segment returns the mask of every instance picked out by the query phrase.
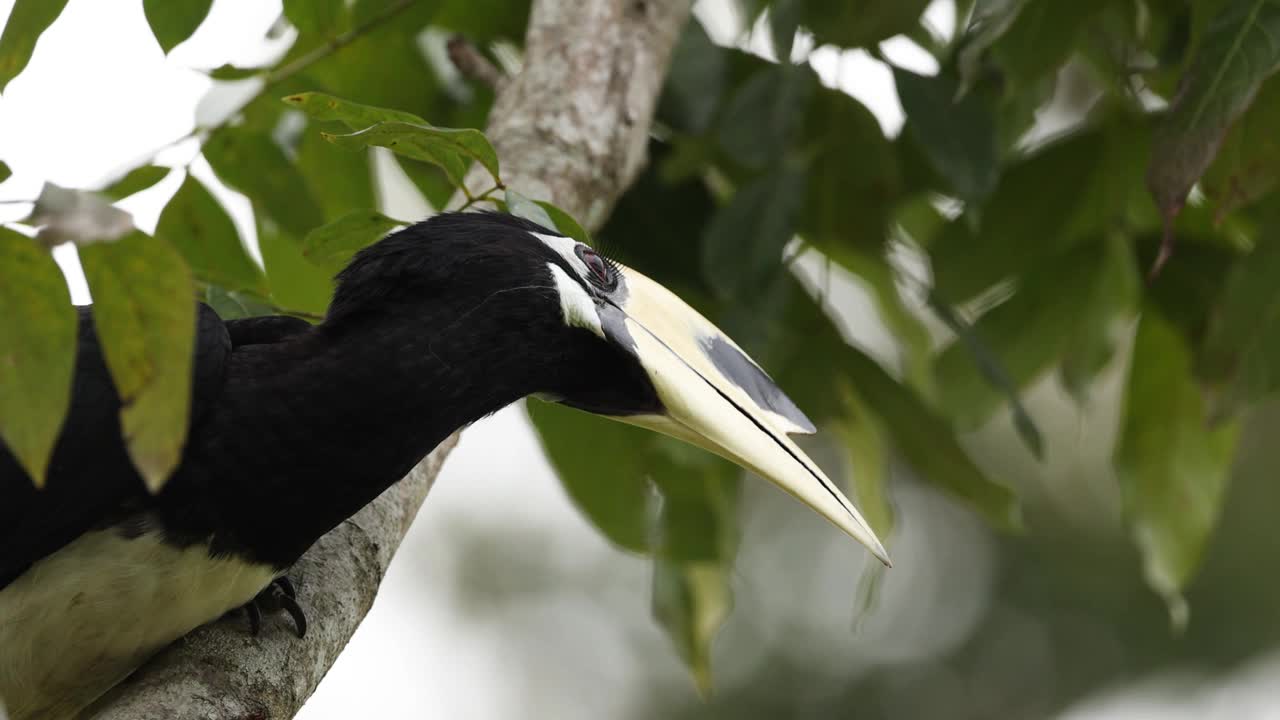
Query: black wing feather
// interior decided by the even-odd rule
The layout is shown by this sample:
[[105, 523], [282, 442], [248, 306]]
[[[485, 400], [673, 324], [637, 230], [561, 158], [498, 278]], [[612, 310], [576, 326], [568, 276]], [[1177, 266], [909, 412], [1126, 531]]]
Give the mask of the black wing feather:
[[[121, 404], [103, 359], [101, 347], [93, 326], [91, 306], [79, 307], [79, 334], [71, 406], [51, 460], [46, 487], [38, 491], [8, 450], [0, 441], [0, 590], [37, 561], [54, 552], [86, 532], [116, 523], [139, 510], [149, 499], [141, 478], [130, 463], [122, 440], [119, 412]], [[190, 434], [199, 432], [199, 422], [221, 391], [232, 342], [226, 325], [208, 305], [198, 305]]]

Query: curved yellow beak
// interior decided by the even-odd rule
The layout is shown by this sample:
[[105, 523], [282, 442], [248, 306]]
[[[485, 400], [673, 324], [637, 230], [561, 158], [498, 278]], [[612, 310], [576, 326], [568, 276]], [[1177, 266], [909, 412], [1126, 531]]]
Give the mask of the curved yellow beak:
[[758, 474], [788, 492], [868, 548], [884, 565], [892, 565], [882, 544], [847, 497], [789, 437], [789, 433], [814, 433], [814, 426], [756, 363], [719, 329], [667, 289], [631, 268], [621, 268], [628, 292], [616, 305], [621, 315], [604, 323], [604, 332], [616, 343], [631, 350], [646, 372], [666, 410], [664, 414], [613, 417], [704, 448]]

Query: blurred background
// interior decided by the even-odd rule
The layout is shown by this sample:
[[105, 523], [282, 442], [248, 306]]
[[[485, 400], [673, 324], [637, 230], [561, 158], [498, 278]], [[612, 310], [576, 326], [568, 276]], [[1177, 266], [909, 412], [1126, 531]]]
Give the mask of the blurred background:
[[[391, 568], [373, 610], [302, 714], [303, 718], [816, 718], [1280, 718], [1280, 581], [1272, 573], [1280, 542], [1274, 432], [1280, 408], [1260, 396], [1239, 412], [1237, 450], [1220, 470], [1228, 479], [1194, 551], [1196, 571], [1168, 586], [1146, 558], [1113, 462], [1121, 441], [1137, 319], [1132, 311], [1113, 317], [1114, 346], [1078, 387], [1043, 364], [1013, 371], [1018, 390], [972, 422], [956, 422], [958, 444], [982, 474], [1016, 491], [1021, 532], [999, 528], [988, 503], [947, 490], [895, 454], [885, 454], [879, 529], [889, 529], [895, 568], [885, 572], [861, 549], [799, 505], [754, 478], [743, 481], [732, 530], [736, 556], [726, 573], [733, 608], [709, 648], [713, 692], [702, 698], [676, 645], [653, 616], [653, 561], [606, 538], [565, 492], [522, 405], [510, 408], [466, 430]], [[210, 80], [209, 69], [277, 63], [298, 38], [277, 0], [218, 0], [195, 34], [165, 55], [134, 0], [72, 0], [0, 99], [0, 157], [14, 173], [0, 188], [0, 201], [32, 200], [46, 181], [73, 188], [99, 188], [194, 127], [213, 125], [257, 90], [253, 80]], [[860, 100], [891, 143], [904, 133], [903, 71], [928, 79], [940, 73], [937, 48], [972, 28], [973, 4], [934, 0], [919, 15], [925, 34], [895, 35], [869, 49], [839, 49], [801, 32], [792, 50], [824, 85]], [[886, 317], [878, 288], [829, 260], [831, 251], [792, 241], [787, 246], [788, 268], [856, 347], [904, 377], [910, 374], [901, 323]], [[1009, 159], [1081, 123], [1098, 100], [1097, 79], [1065, 59], [1015, 132], [1004, 127]], [[699, 0], [695, 20], [714, 43], [775, 59], [770, 27], [730, 0]], [[164, 148], [155, 164], [189, 169], [227, 208], [249, 253], [261, 261], [251, 200], [220, 182], [193, 137]], [[429, 197], [384, 150], [372, 155], [379, 206], [392, 217], [417, 218], [432, 212]], [[943, 355], [967, 323], [930, 310], [931, 301], [899, 278], [903, 306]], [[804, 444], [824, 466], [858, 481], [857, 439], [820, 422], [823, 431]], [[118, 203], [150, 232], [183, 176], [178, 172]], [[679, 182], [669, 154], [685, 150], [667, 98], [655, 141], [655, 165]], [[981, 199], [941, 191], [931, 198], [932, 215], [959, 226]], [[443, 83], [454, 82], [441, 52], [443, 33], [426, 32], [417, 47]], [[904, 241], [888, 252], [901, 276], [928, 275], [927, 260]], [[77, 303], [90, 300], [72, 245], [55, 249]], [[623, 245], [639, 207], [624, 202], [601, 240]], [[1011, 293], [1007, 287], [966, 306], [963, 317], [978, 317]], [[1089, 188], [1049, 185], [1041, 192], [1062, 205]], [[518, 59], [518, 36], [488, 47], [497, 61]], [[1191, 250], [1169, 261], [1197, 272], [1213, 265]], [[528, 10], [491, 0], [484, 12], [520, 16]], [[938, 114], [962, 132], [965, 111], [944, 108]], [[923, 454], [945, 439], [922, 425]], [[1137, 105], [1161, 106], [1157, 93], [1137, 89]], [[1066, 323], [1080, 309], [1071, 305], [1043, 322]], [[980, 351], [964, 371], [978, 378], [985, 362]], [[7, 205], [4, 220], [19, 220], [30, 207]], [[677, 54], [686, 76], [707, 68]], [[0, 21], [9, 15], [13, 0], [0, 0]], [[1048, 229], [1024, 239], [1047, 242]]]

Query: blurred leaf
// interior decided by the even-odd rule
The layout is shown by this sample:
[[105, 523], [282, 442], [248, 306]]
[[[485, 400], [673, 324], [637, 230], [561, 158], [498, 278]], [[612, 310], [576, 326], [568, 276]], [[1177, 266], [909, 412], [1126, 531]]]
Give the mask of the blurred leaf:
[[284, 0], [283, 9], [286, 17], [300, 32], [311, 34], [330, 34], [337, 28], [345, 10], [345, 0]]
[[206, 17], [212, 5], [212, 0], [143, 0], [143, 8], [148, 22], [164, 53], [168, 54], [174, 47], [191, 36]]
[[203, 153], [221, 181], [246, 195], [254, 204], [256, 211], [267, 214], [287, 232], [299, 238], [323, 222], [323, 216], [298, 169], [267, 133], [236, 128], [223, 128], [212, 135], [204, 145]]
[[529, 220], [551, 231], [557, 231], [556, 225], [547, 212], [542, 206], [508, 187], [505, 191], [505, 202], [508, 213]]
[[930, 0], [845, 0], [841, 2], [831, 2], [827, 0], [807, 0], [802, 3], [801, 23], [814, 33], [816, 44], [833, 44], [843, 48], [870, 47], [894, 36], [909, 32], [918, 24], [920, 16], [928, 5]]
[[482, 133], [474, 129], [447, 129], [396, 121], [383, 121], [363, 130], [348, 134], [325, 134], [324, 138], [340, 147], [359, 148], [374, 146], [386, 147], [396, 153], [434, 164], [442, 168], [456, 186], [461, 187], [466, 171], [466, 158], [474, 159], [488, 170], [496, 182], [500, 180], [497, 156]]
[[1054, 258], [1018, 277], [1016, 294], [981, 317], [973, 326], [973, 335], [981, 342], [981, 350], [961, 339], [939, 354], [936, 366], [940, 406], [963, 429], [973, 429], [988, 420], [1005, 399], [1016, 396], [1071, 351], [1091, 350], [1108, 358], [1117, 333], [1114, 323], [1131, 312], [1138, 293], [1136, 269], [1131, 253], [1121, 240], [1084, 246]]
[[442, 169], [433, 164], [398, 155], [393, 155], [394, 160], [430, 205], [435, 209], [445, 208], [456, 191], [456, 187]]
[[1021, 529], [1021, 515], [1016, 498], [1011, 490], [988, 479], [956, 441], [953, 429], [943, 420], [931, 412], [917, 395], [890, 376], [871, 358], [856, 348], [845, 347], [839, 364], [858, 394], [881, 421], [905, 460], [925, 479], [968, 503], [995, 527], [1012, 530]]
[[793, 238], [801, 204], [804, 200], [804, 175], [782, 167], [764, 174], [736, 192], [728, 205], [718, 212], [707, 229], [702, 242], [702, 269], [710, 284], [726, 297], [743, 298], [768, 282], [771, 276], [783, 271], [782, 254], [785, 245]]
[[1191, 353], [1176, 329], [1153, 308], [1146, 308], [1139, 324], [1127, 389], [1121, 436], [1114, 460], [1123, 495], [1125, 511], [1137, 545], [1143, 556], [1146, 580], [1167, 602], [1175, 626], [1185, 626], [1187, 611], [1181, 592], [1199, 565], [1222, 502], [1238, 431], [1236, 422], [1209, 430], [1199, 389], [1191, 374]]
[[435, 4], [439, 7], [432, 19], [432, 24], [464, 35], [474, 41], [480, 42], [504, 39], [518, 42], [522, 40], [527, 27], [531, 4], [531, 0], [441, 0]]
[[585, 244], [591, 244], [590, 234], [568, 213], [548, 201], [535, 201], [545, 212], [554, 224], [553, 227], [563, 234]]
[[796, 131], [800, 129], [803, 116], [796, 109], [806, 107], [818, 84], [812, 72], [805, 66], [767, 65], [762, 69], [753, 72], [743, 84], [734, 91], [721, 115], [717, 133], [720, 147], [736, 162], [748, 168], [759, 169], [777, 160], [782, 151], [790, 145]]
[[113, 206], [105, 199], [95, 193], [68, 189], [46, 182], [43, 187], [30, 216], [25, 222], [41, 227], [37, 238], [50, 246], [69, 241], [81, 245], [119, 239], [134, 230], [132, 215]]
[[731, 610], [732, 598], [729, 582], [730, 568], [717, 563], [674, 563], [657, 558], [654, 565], [652, 603], [654, 616], [672, 640], [679, 654], [689, 668], [700, 694], [705, 697], [710, 695], [712, 688], [710, 657], [712, 640]]
[[12, 174], [12, 172], [8, 164], [0, 160], [0, 183], [1, 183], [8, 179]]
[[894, 68], [894, 79], [907, 119], [906, 130], [914, 135], [923, 151], [939, 174], [946, 179], [954, 193], [965, 201], [978, 201], [986, 197], [995, 187], [999, 177], [1000, 163], [995, 117], [986, 103], [978, 94], [971, 93], [957, 100], [959, 89], [957, 80], [945, 74], [930, 77], [918, 75], [899, 68]]
[[1280, 285], [1275, 281], [1280, 275], [1280, 243], [1269, 237], [1249, 255], [1237, 261], [1228, 277], [1224, 294], [1212, 317], [1201, 355], [1200, 373], [1213, 381], [1226, 384], [1225, 395], [1216, 413], [1229, 412], [1247, 403], [1259, 400], [1280, 386]]
[[66, 4], [66, 0], [15, 0], [11, 11], [0, 38], [0, 92], [4, 91], [10, 81], [20, 73], [26, 66], [39, 38], [61, 13]]
[[[962, 348], [987, 386], [997, 391], [1010, 405], [1015, 430], [1026, 446], [1037, 459], [1043, 460], [1043, 437], [1019, 397], [1019, 384], [1013, 379], [1000, 358], [977, 332], [947, 304], [934, 297], [931, 304], [936, 314], [957, 336], [957, 341], [952, 345], [952, 349]], [[938, 384], [944, 401], [954, 391], [945, 376], [940, 376]], [[952, 415], [968, 411], [968, 406], [961, 406], [958, 411], [953, 408]], [[945, 371], [947, 366], [939, 362], [939, 371]]]
[[258, 216], [258, 240], [271, 290], [270, 295], [273, 302], [283, 308], [319, 315], [324, 315], [333, 295], [333, 273], [306, 260], [297, 240], [269, 219]]
[[278, 314], [278, 310], [252, 294], [234, 291], [230, 291], [215, 285], [211, 285], [206, 288], [204, 302], [214, 309], [221, 319], [227, 320]]
[[720, 104], [727, 80], [727, 51], [711, 41], [701, 23], [695, 20], [686, 23], [672, 58], [668, 74], [658, 105], [657, 116], [661, 122], [683, 132], [700, 135], [709, 129]]
[[1033, 1], [1016, 3], [1020, 10], [1013, 21], [994, 42], [991, 49], [1001, 68], [1008, 78], [1010, 94], [1021, 92], [1046, 76], [1052, 76], [1072, 55], [1088, 22], [1110, 3], [1121, 5], [1128, 4], [1121, 0], [1075, 0], [1071, 2]]
[[1250, 107], [1235, 123], [1227, 135], [1214, 160], [1205, 173], [1202, 185], [1205, 195], [1215, 200], [1217, 217], [1221, 217], [1238, 208], [1252, 203], [1270, 192], [1280, 177], [1280, 140], [1276, 134], [1276, 128], [1280, 126], [1280, 81], [1273, 80], [1264, 83]]
[[1168, 110], [1154, 133], [1153, 148], [1147, 175], [1149, 189], [1165, 217], [1172, 217], [1181, 209], [1189, 191], [1213, 161], [1225, 133], [1252, 102], [1262, 82], [1280, 66], [1280, 45], [1275, 39], [1280, 36], [1280, 3], [1276, 0], [1228, 0], [1211, 22]]
[[133, 169], [123, 176], [114, 181], [97, 193], [114, 201], [119, 200], [151, 187], [165, 178], [170, 173], [170, 168], [151, 165], [146, 165]]
[[894, 528], [894, 513], [888, 495], [889, 465], [889, 435], [880, 420], [862, 397], [846, 382], [840, 382], [848, 416], [830, 424], [846, 453], [846, 460], [850, 481], [845, 485], [851, 489], [853, 498], [864, 518], [878, 537], [888, 540]]
[[158, 220], [156, 236], [177, 248], [189, 265], [197, 280], [216, 284], [232, 290], [247, 289], [262, 293], [267, 292], [263, 273], [249, 256], [241, 242], [237, 231], [227, 212], [199, 181], [189, 174], [177, 192], [165, 207]]
[[114, 242], [81, 246], [80, 257], [94, 302], [93, 321], [102, 344], [104, 358], [122, 402], [121, 417], [123, 435], [130, 458], [152, 492], [159, 490], [179, 463], [188, 428], [192, 380], [193, 349], [196, 321], [193, 283], [189, 270], [178, 252], [165, 241], [136, 232]]
[[807, 109], [804, 128], [804, 140], [812, 156], [805, 193], [805, 209], [798, 217], [799, 229], [813, 244], [829, 253], [839, 262], [846, 249], [881, 248], [887, 236], [889, 215], [900, 191], [899, 172], [891, 145], [884, 137], [878, 122], [865, 106], [845, 93], [822, 88], [814, 92]]
[[246, 79], [260, 75], [268, 72], [268, 68], [260, 67], [241, 67], [230, 64], [224, 64], [207, 71], [208, 76], [213, 80], [222, 81], [234, 81]]
[[[531, 399], [526, 402], [526, 409], [544, 450], [570, 497], [587, 518], [612, 542], [625, 549], [637, 552], [650, 551], [650, 526], [654, 493], [649, 481], [651, 469], [647, 462], [653, 434], [645, 430], [552, 403]], [[584, 446], [583, 438], [591, 438]]]
[[1126, 239], [1113, 235], [1105, 241], [1103, 267], [1091, 285], [1095, 292], [1079, 309], [1061, 361], [1060, 374], [1063, 386], [1079, 404], [1083, 405], [1087, 398], [1088, 386], [1112, 359], [1118, 346], [1128, 336], [1141, 293], [1141, 279], [1134, 255]]
[[0, 228], [0, 320], [0, 439], [39, 488], [44, 484], [49, 463], [70, 403], [77, 338], [78, 319], [61, 271], [48, 251], [34, 240], [7, 229]]
[[937, 292], [952, 302], [964, 302], [1010, 275], [1024, 271], [1120, 224], [1144, 221], [1143, 212], [1150, 208], [1150, 201], [1140, 195], [1142, 167], [1146, 157], [1146, 133], [1127, 119], [1078, 133], [1054, 143], [1009, 167], [1002, 175], [1000, 184], [978, 213], [970, 212], [947, 225], [930, 246]]
[[304, 239], [302, 246], [302, 254], [314, 263], [328, 271], [335, 272], [343, 267], [357, 251], [374, 243], [392, 230], [405, 224], [372, 210], [356, 210], [328, 224], [312, 230]]
[[966, 93], [973, 88], [984, 69], [983, 61], [990, 48], [1013, 24], [1028, 0], [980, 0], [975, 2], [968, 26], [957, 40], [956, 64], [959, 72], [961, 90]]
[[284, 97], [282, 101], [296, 108], [316, 120], [341, 122], [353, 130], [360, 130], [385, 121], [394, 121], [426, 126], [426, 121], [411, 113], [350, 102], [324, 93], [314, 92], [307, 92]]

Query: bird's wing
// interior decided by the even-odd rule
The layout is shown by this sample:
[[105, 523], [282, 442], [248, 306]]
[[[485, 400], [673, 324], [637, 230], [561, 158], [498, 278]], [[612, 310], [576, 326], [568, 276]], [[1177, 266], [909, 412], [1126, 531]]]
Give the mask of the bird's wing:
[[[91, 529], [107, 526], [142, 508], [148, 498], [141, 479], [126, 455], [119, 418], [120, 401], [106, 367], [89, 306], [79, 308], [79, 335], [71, 404], [51, 462], [45, 488], [39, 491], [0, 441], [0, 591], [36, 561], [52, 553]], [[221, 392], [224, 374], [232, 346], [227, 327], [211, 308], [199, 303], [190, 432], [198, 433], [200, 420]]]
[[309, 330], [312, 325], [301, 319], [288, 316], [263, 316], [230, 320], [225, 323], [233, 347], [275, 343]]

